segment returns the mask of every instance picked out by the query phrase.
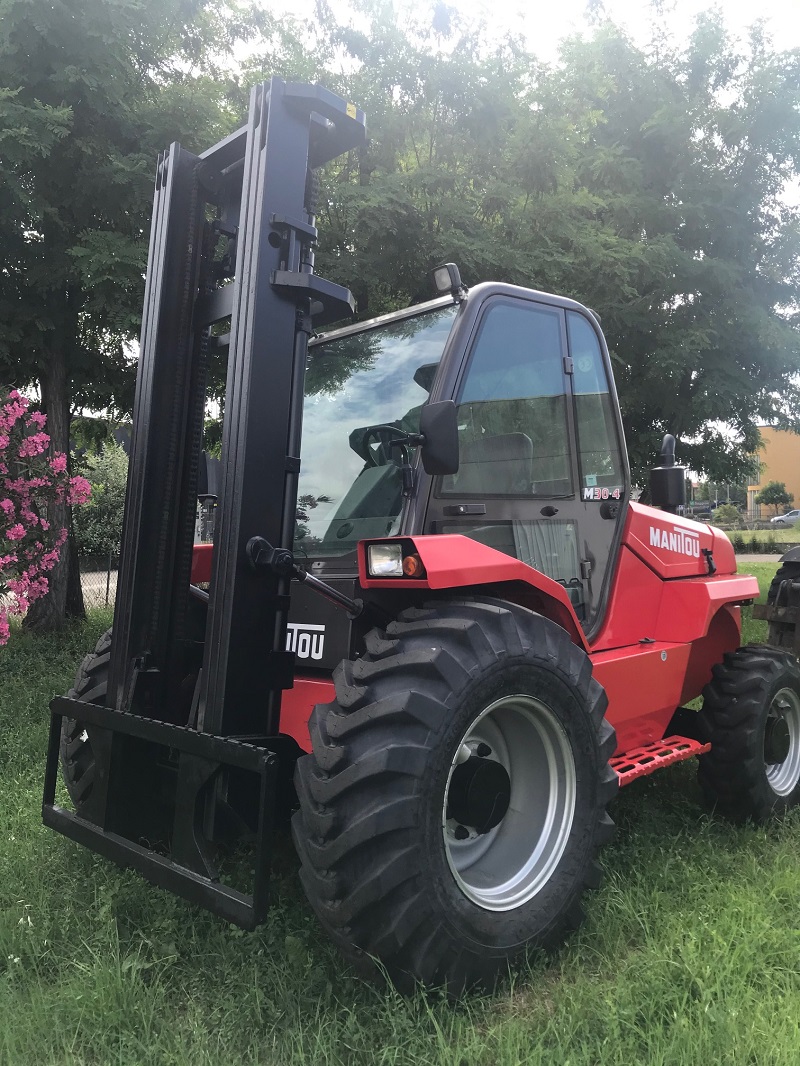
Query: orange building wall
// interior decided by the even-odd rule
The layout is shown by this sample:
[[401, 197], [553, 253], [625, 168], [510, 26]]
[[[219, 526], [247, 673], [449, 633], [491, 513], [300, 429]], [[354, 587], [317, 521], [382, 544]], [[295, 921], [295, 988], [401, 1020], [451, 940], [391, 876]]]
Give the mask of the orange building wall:
[[[786, 508], [800, 507], [800, 435], [784, 430], [763, 426], [759, 429], [764, 442], [759, 453], [762, 469], [759, 482], [748, 486], [748, 511], [758, 513], [759, 507], [754, 504], [754, 496], [770, 481], [783, 482], [795, 501]], [[772, 517], [775, 508], [761, 506], [760, 511], [762, 517]]]

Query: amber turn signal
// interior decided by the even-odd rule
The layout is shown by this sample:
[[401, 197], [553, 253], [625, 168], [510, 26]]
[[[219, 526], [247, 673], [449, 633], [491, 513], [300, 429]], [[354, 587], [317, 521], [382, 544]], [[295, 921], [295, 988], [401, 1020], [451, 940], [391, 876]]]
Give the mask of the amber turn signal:
[[424, 576], [424, 568], [421, 560], [418, 554], [411, 554], [405, 556], [402, 563], [403, 573], [409, 577], [420, 577]]

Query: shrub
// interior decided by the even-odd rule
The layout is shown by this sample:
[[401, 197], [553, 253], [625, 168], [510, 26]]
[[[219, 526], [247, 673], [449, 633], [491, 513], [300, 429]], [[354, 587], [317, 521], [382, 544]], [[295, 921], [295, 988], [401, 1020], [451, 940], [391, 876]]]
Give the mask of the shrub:
[[731, 543], [736, 553], [744, 552], [747, 548], [747, 544], [741, 532], [735, 532], [730, 536]]
[[713, 521], [715, 525], [739, 526], [741, 520], [741, 516], [736, 506], [732, 504], [721, 504], [715, 510], [713, 514]]
[[87, 473], [93, 491], [89, 503], [74, 515], [74, 526], [78, 550], [83, 554], [105, 556], [119, 553], [121, 536], [128, 465], [128, 458], [123, 448], [111, 439], [102, 445], [99, 455], [89, 455], [86, 460]]
[[79, 505], [88, 499], [91, 489], [85, 478], [68, 476], [66, 456], [62, 453], [49, 454], [50, 438], [44, 431], [46, 416], [30, 409], [30, 401], [12, 389], [0, 401], [0, 645], [7, 643], [9, 632], [9, 614], [23, 614], [30, 604], [46, 594], [49, 586], [47, 574], [56, 564], [67, 533], [66, 529], [52, 525], [52, 510], [55, 504]]

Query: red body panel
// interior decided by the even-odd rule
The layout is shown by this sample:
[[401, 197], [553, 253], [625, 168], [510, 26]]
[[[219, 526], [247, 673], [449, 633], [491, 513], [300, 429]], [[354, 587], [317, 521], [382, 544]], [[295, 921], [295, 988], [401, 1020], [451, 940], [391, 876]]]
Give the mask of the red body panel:
[[[725, 535], [715, 528], [633, 502], [629, 506], [604, 624], [589, 648], [565, 588], [532, 568], [485, 545], [459, 535], [410, 537], [425, 567], [428, 577], [406, 584], [433, 589], [486, 587], [489, 594], [501, 584], [503, 596], [515, 587], [515, 600], [537, 609], [535, 595], [549, 599], [543, 612], [565, 627], [590, 654], [598, 681], [604, 686], [609, 700], [607, 717], [617, 730], [618, 753], [662, 740], [673, 713], [681, 703], [698, 695], [710, 678], [713, 665], [740, 644], [740, 603], [759, 595], [756, 578], [737, 574], [734, 552]], [[364, 546], [359, 549], [361, 586], [387, 588], [406, 583], [404, 578], [377, 580], [367, 578]], [[707, 551], [711, 553], [717, 572], [711, 576]]]
[[592, 654], [594, 675], [605, 690], [609, 701], [606, 716], [617, 732], [617, 752], [623, 752], [661, 739], [676, 709], [680, 704], [690, 649], [689, 645], [660, 642], [649, 644], [641, 644]]
[[213, 545], [209, 543], [207, 544], [194, 544], [193, 551], [191, 573], [191, 579], [192, 583], [208, 582], [211, 578]]
[[358, 549], [359, 580], [363, 588], [397, 588], [400, 582], [404, 588], [434, 589], [471, 588], [481, 585], [492, 586], [518, 584], [532, 592], [536, 592], [550, 607], [550, 616], [569, 632], [575, 642], [589, 650], [579, 621], [564, 586], [522, 562], [479, 542], [457, 533], [393, 538], [382, 538], [381, 542], [395, 540], [412, 541], [426, 571], [426, 579], [394, 578], [375, 579], [367, 576], [365, 543], [360, 543]]
[[312, 747], [309, 734], [308, 721], [316, 703], [332, 702], [335, 698], [335, 686], [331, 680], [322, 680], [299, 677], [295, 677], [293, 687], [283, 693], [281, 704], [281, 733], [292, 737], [304, 751], [310, 752]]
[[[462, 535], [435, 535], [393, 539], [411, 540], [425, 567], [426, 579], [372, 579], [367, 577], [365, 543], [358, 545], [359, 579], [363, 588], [470, 589], [485, 587], [486, 593], [510, 598], [545, 614], [561, 625], [591, 655], [595, 675], [609, 697], [607, 717], [617, 730], [618, 754], [661, 740], [677, 706], [699, 694], [711, 675], [712, 665], [740, 644], [740, 602], [758, 596], [757, 579], [736, 573], [735, 555], [725, 535], [716, 529], [637, 504], [630, 504], [603, 626], [589, 647], [565, 588], [524, 563]], [[282, 699], [281, 732], [294, 738], [302, 749], [311, 750], [307, 722], [315, 704], [334, 700], [333, 681], [298, 677]], [[211, 545], [196, 545], [192, 570], [192, 581], [209, 581], [211, 572]], [[712, 552], [717, 574], [709, 575], [707, 550]]]

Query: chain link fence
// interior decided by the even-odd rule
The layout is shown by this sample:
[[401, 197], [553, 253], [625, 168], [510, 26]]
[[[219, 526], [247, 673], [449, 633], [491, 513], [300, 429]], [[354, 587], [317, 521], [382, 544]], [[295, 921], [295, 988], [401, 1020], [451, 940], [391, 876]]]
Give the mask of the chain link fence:
[[81, 556], [79, 562], [84, 603], [86, 608], [113, 606], [115, 601], [119, 556], [115, 554], [104, 556]]

